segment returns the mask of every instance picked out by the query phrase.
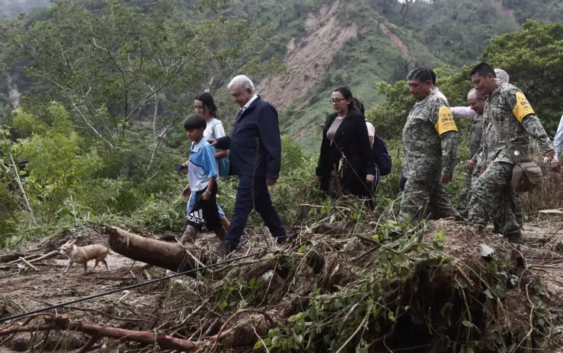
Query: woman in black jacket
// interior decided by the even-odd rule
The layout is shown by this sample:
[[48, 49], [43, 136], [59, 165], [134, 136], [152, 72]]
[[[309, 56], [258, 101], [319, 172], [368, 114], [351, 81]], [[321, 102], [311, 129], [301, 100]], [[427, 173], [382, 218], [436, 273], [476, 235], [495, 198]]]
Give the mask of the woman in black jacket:
[[375, 164], [364, 116], [354, 108], [352, 92], [344, 86], [333, 90], [331, 103], [335, 112], [327, 117], [323, 130], [323, 137], [318, 165], [316, 171], [317, 178], [321, 183], [321, 189], [326, 192], [333, 198], [339, 191], [332, 181], [334, 171], [339, 177], [340, 187], [343, 193], [347, 193], [368, 201], [367, 205], [373, 209], [373, 197], [370, 184], [374, 182], [375, 174]]

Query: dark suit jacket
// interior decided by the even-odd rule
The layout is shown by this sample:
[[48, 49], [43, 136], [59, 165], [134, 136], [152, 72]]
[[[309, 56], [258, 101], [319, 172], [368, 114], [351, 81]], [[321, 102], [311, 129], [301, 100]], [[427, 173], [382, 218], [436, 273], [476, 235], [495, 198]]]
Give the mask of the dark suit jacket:
[[365, 179], [368, 174], [375, 175], [375, 165], [373, 153], [370, 146], [368, 134], [364, 116], [360, 113], [356, 111], [349, 111], [347, 116], [342, 122], [337, 131], [333, 145], [327, 137], [327, 132], [336, 118], [337, 114], [335, 113], [328, 116], [323, 130], [323, 137], [320, 155], [316, 172], [316, 176], [322, 176], [321, 189], [327, 192], [334, 165], [339, 166], [343, 155], [346, 157], [342, 167], [342, 176], [340, 180], [342, 188], [352, 194], [358, 196], [369, 196], [369, 190], [372, 188], [365, 185]]
[[281, 141], [277, 110], [267, 102], [263, 100], [258, 96], [235, 123], [231, 137], [226, 136], [217, 140], [216, 147], [220, 149], [230, 149], [230, 175], [261, 177], [274, 178], [278, 178], [281, 166]]

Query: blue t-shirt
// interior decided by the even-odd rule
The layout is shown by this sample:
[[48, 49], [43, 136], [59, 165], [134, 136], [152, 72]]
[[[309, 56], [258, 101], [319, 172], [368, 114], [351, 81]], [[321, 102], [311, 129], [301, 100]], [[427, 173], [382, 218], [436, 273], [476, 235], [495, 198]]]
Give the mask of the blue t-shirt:
[[217, 178], [217, 165], [213, 148], [206, 140], [202, 139], [198, 144], [193, 143], [191, 149], [189, 160], [189, 167], [188, 178], [192, 192], [195, 192], [203, 190], [208, 186], [209, 179], [213, 177]]

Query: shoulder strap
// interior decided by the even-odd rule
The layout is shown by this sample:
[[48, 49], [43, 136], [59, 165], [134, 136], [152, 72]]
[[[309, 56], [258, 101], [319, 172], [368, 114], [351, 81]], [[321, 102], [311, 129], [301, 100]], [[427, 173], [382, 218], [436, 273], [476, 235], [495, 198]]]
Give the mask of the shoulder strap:
[[212, 125], [211, 128], [211, 133], [213, 138], [216, 139], [215, 132], [214, 130], [217, 125], [222, 123], [221, 122], [221, 121], [215, 118], [214, 117], [215, 121]]

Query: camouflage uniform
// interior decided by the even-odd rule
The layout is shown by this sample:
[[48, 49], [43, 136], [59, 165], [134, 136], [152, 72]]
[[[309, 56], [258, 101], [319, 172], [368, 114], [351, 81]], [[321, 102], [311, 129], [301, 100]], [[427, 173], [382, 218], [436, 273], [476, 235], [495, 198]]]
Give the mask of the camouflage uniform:
[[471, 190], [472, 184], [479, 175], [480, 166], [477, 165], [479, 152], [484, 126], [484, 119], [482, 114], [478, 114], [474, 117], [473, 117], [470, 135], [470, 152], [471, 158], [476, 164], [474, 170], [468, 170], [464, 185], [460, 197], [457, 209], [463, 218], [468, 218], [468, 206], [471, 196]]
[[410, 112], [402, 134], [402, 142], [404, 151], [403, 162], [403, 172], [407, 180], [401, 203], [400, 218], [415, 222], [419, 221], [431, 208], [434, 218], [443, 218], [460, 215], [449, 202], [441, 181], [441, 175], [452, 177], [458, 145], [457, 128], [450, 110], [445, 101], [434, 94], [430, 94], [414, 105]]
[[505, 83], [499, 83], [498, 87], [488, 97], [484, 112], [486, 124], [481, 149], [486, 170], [477, 180], [473, 189], [470, 204], [469, 220], [477, 224], [486, 225], [488, 221], [488, 215], [491, 215], [498, 230], [501, 234], [508, 234], [520, 230], [521, 226], [515, 214], [520, 207], [510, 183], [514, 164], [508, 147], [490, 119], [495, 118], [504, 135], [523, 153], [530, 153], [530, 136], [536, 139], [543, 153], [553, 150], [553, 146], [542, 125], [523, 93], [515, 86]]

